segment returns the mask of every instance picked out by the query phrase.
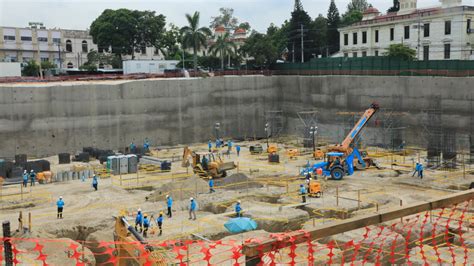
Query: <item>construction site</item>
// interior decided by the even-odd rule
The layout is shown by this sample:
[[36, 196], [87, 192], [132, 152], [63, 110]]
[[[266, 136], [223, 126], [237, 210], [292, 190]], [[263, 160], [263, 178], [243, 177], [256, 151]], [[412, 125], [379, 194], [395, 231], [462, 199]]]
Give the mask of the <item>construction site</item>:
[[[75, 81], [0, 84], [0, 218], [3, 223], [0, 251], [1, 265], [448, 265], [474, 265], [474, 94], [472, 78], [416, 77], [250, 75], [203, 78], [155, 78], [140, 80]], [[137, 224], [138, 218], [145, 216], [150, 225]], [[29, 172], [34, 172], [36, 180], [30, 183]], [[29, 176], [25, 187], [23, 173]], [[170, 204], [172, 216], [167, 215]]]

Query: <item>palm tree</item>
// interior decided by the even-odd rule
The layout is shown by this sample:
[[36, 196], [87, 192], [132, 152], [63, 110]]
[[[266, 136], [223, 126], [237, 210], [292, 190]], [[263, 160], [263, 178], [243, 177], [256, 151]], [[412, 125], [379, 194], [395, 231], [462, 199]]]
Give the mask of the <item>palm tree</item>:
[[193, 55], [194, 66], [194, 70], [197, 71], [197, 52], [202, 46], [207, 47], [207, 37], [213, 34], [211, 32], [208, 27], [203, 27], [199, 28], [200, 13], [196, 11], [192, 16], [190, 14], [186, 14], [187, 21], [190, 25], [182, 27], [180, 31], [182, 35], [183, 47], [186, 48], [193, 48], [194, 56]]
[[218, 36], [214, 43], [210, 46], [210, 52], [215, 56], [219, 52], [221, 59], [221, 67], [223, 71], [224, 69], [224, 57], [227, 53], [227, 55], [232, 55], [237, 50], [237, 46], [234, 42], [230, 41], [230, 34], [227, 32], [223, 35]]

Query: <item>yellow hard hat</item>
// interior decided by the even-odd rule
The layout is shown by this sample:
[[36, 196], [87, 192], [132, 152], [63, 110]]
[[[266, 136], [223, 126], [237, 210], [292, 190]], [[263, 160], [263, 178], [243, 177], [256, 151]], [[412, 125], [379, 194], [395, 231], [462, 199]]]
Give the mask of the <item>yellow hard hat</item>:
[[163, 215], [164, 214], [162, 210], [160, 213], [160, 215]]
[[144, 217], [147, 217], [149, 215], [145, 214], [144, 213]]

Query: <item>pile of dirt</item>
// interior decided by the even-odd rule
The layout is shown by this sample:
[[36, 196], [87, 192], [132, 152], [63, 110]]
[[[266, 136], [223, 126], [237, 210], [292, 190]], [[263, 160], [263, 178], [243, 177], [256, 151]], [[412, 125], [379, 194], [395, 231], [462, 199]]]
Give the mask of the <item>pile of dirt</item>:
[[166, 195], [171, 195], [174, 200], [183, 200], [191, 197], [195, 197], [199, 194], [209, 192], [209, 187], [208, 182], [196, 176], [194, 176], [178, 182], [170, 182], [163, 185], [157, 189], [152, 193], [148, 196], [148, 200], [153, 202], [162, 201], [166, 199]]
[[215, 184], [217, 187], [229, 190], [239, 190], [247, 188], [259, 188], [263, 187], [263, 185], [254, 181], [244, 174], [242, 173], [237, 173], [224, 178], [215, 180]]

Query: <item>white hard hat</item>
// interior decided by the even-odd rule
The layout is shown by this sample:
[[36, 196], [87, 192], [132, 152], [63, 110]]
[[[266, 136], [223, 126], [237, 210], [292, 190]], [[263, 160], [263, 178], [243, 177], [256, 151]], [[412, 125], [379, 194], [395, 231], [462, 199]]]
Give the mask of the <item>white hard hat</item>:
[[27, 170], [24, 170], [24, 173], [27, 173]]
[[166, 198], [169, 198], [169, 195], [166, 195]]
[[62, 199], [64, 197], [60, 196], [59, 199]]
[[141, 212], [141, 208], [138, 208], [138, 212]]
[[30, 172], [34, 172], [32, 169]]
[[191, 201], [195, 199], [193, 198], [192, 196], [190, 199]]
[[236, 202], [241, 203], [241, 201], [239, 200]]

